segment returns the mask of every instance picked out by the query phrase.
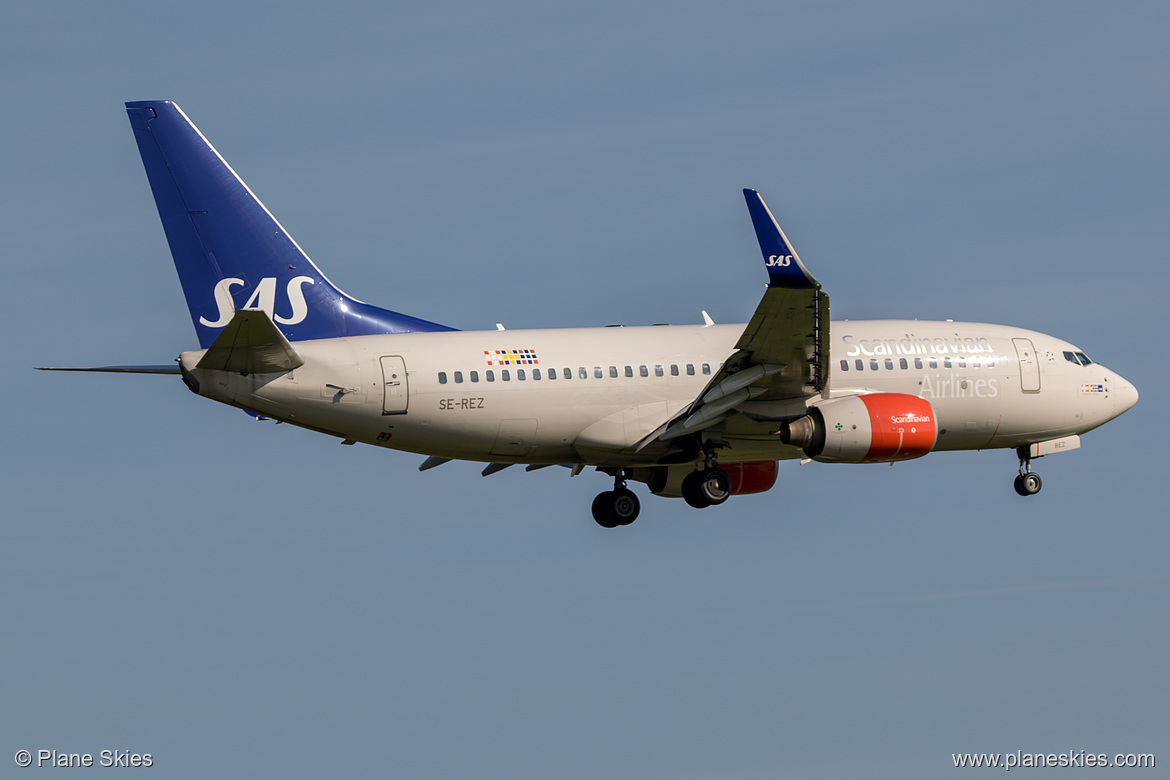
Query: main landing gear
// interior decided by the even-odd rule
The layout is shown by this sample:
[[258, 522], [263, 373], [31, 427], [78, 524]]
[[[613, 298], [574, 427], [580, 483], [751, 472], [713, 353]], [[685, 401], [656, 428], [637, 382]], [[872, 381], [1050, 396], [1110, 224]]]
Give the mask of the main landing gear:
[[592, 513], [595, 520], [599, 525], [605, 528], [612, 528], [628, 525], [635, 521], [640, 511], [640, 503], [636, 495], [626, 487], [626, 480], [624, 471], [619, 470], [615, 476], [615, 487], [613, 491], [605, 491], [596, 496], [592, 505]]
[[705, 468], [687, 475], [683, 480], [681, 490], [684, 499], [690, 506], [700, 509], [721, 504], [731, 496], [731, 482], [728, 474], [718, 467], [714, 449], [706, 449]]
[[1020, 463], [1019, 474], [1014, 481], [1014, 490], [1021, 496], [1029, 496], [1038, 493], [1042, 487], [1042, 481], [1039, 475], [1030, 469], [1030, 460], [1029, 447], [1017, 447], [1017, 453]]

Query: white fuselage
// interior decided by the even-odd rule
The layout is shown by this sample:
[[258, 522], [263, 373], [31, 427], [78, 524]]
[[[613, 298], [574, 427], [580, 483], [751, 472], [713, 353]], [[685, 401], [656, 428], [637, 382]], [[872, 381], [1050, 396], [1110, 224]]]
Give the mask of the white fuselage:
[[[654, 460], [654, 450], [634, 452], [637, 444], [694, 401], [735, 348], [744, 325], [713, 325], [416, 333], [302, 341], [294, 343], [305, 364], [290, 372], [247, 376], [194, 368], [203, 352], [183, 353], [182, 366], [199, 381], [199, 394], [273, 418], [359, 442], [447, 458], [497, 462], [632, 465]], [[832, 322], [829, 384], [823, 393], [807, 399], [809, 407], [836, 397], [874, 392], [903, 393], [927, 399], [936, 410], [939, 432], [935, 450], [1016, 447], [1089, 431], [1131, 408], [1138, 395], [1131, 384], [1103, 366], [1070, 361], [1064, 354], [1081, 352], [1073, 345], [1038, 332], [990, 324], [886, 320]], [[803, 414], [805, 407], [747, 404], [739, 410], [755, 414], [719, 432], [732, 445], [720, 458], [726, 462], [795, 458], [803, 454], [772, 435], [780, 418]]]

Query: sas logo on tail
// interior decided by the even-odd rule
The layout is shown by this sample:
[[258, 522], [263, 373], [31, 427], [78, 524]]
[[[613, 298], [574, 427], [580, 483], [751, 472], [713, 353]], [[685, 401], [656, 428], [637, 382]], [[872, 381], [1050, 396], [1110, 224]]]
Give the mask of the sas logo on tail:
[[[275, 313], [276, 303], [277, 279], [273, 277], [264, 277], [257, 285], [252, 294], [242, 308], [258, 308], [266, 312], [269, 318], [280, 324], [293, 325], [300, 323], [307, 317], [308, 307], [302, 287], [306, 284], [313, 284], [314, 280], [307, 276], [298, 276], [291, 279], [286, 285], [286, 293], [291, 309], [291, 316], [286, 318]], [[244, 280], [237, 278], [224, 278], [216, 284], [213, 293], [218, 312], [216, 321], [210, 321], [204, 317], [199, 317], [199, 323], [207, 327], [219, 328], [227, 325], [236, 311], [231, 291], [232, 286], [244, 286]]]
[[770, 255], [766, 262], [766, 267], [785, 267], [790, 266], [792, 259], [792, 255]]

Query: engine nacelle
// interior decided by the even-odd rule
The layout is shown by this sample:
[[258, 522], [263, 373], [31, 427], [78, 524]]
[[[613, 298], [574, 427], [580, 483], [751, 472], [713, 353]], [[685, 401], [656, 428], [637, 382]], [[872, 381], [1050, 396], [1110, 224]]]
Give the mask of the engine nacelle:
[[920, 397], [896, 393], [876, 393], [835, 399], [811, 408], [806, 416], [781, 426], [780, 437], [784, 443], [801, 447], [807, 456], [821, 462], [875, 463], [907, 460], [923, 456], [932, 450], [937, 440], [937, 421], [932, 405]]
[[778, 469], [778, 461], [759, 461], [751, 462], [719, 464], [719, 468], [727, 473], [731, 481], [731, 494], [736, 495], [760, 493], [770, 490], [774, 485], [777, 477]]

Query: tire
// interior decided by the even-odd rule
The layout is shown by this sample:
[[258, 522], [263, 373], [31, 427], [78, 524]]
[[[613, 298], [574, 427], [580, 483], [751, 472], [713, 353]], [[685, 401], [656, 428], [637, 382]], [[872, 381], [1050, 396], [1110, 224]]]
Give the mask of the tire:
[[1014, 480], [1013, 485], [1015, 492], [1021, 496], [1026, 496], [1028, 495], [1023, 486], [1023, 475], [1017, 475]]
[[1021, 496], [1025, 497], [1034, 495], [1040, 491], [1042, 486], [1042, 481], [1038, 474], [1034, 472], [1027, 472], [1016, 477], [1013, 484], [1015, 491]]
[[640, 510], [640, 504], [636, 495], [630, 490], [622, 488], [610, 493], [605, 508], [609, 520], [620, 526], [625, 526], [634, 522], [638, 517]]
[[727, 473], [717, 467], [702, 472], [699, 484], [700, 491], [711, 506], [722, 504], [731, 496], [731, 481]]
[[608, 510], [613, 495], [612, 491], [606, 491], [597, 495], [593, 501], [592, 506], [592, 514], [597, 524], [604, 528], [614, 528], [619, 524], [612, 519], [611, 514]]
[[698, 509], [709, 507], [711, 503], [704, 495], [700, 485], [703, 474], [700, 472], [693, 472], [684, 478], [681, 487], [681, 491], [684, 499], [688, 505]]

